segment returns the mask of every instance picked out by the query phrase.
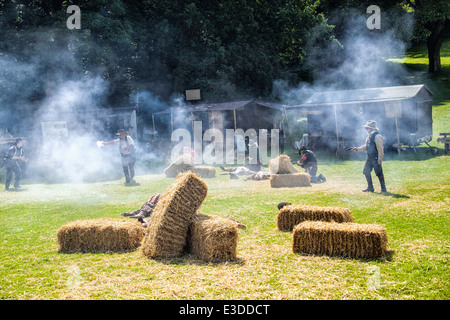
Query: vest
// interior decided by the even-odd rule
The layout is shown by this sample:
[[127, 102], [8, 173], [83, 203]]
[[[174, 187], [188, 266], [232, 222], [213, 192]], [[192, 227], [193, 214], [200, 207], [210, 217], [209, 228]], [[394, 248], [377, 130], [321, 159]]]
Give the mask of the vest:
[[379, 133], [376, 131], [372, 133], [368, 139], [366, 145], [366, 149], [368, 156], [377, 157], [378, 157], [378, 152], [375, 141], [375, 138]]

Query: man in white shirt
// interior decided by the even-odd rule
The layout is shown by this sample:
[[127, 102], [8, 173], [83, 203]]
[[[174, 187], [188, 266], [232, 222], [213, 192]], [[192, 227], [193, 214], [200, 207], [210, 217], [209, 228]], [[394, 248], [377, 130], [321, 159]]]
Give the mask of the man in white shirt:
[[102, 144], [108, 144], [119, 143], [119, 149], [121, 156], [121, 161], [127, 185], [133, 180], [135, 173], [134, 167], [135, 161], [135, 145], [134, 141], [127, 133], [124, 129], [119, 129], [117, 134], [119, 138], [115, 140], [107, 142], [102, 142]]

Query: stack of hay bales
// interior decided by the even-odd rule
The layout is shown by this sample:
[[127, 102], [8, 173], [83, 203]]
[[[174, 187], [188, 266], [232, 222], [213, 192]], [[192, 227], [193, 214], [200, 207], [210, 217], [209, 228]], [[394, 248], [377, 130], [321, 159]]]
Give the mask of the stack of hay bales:
[[105, 218], [98, 218], [100, 219], [79, 220], [68, 223], [60, 227], [57, 232], [57, 239], [60, 247], [60, 251], [67, 252], [102, 252], [127, 251], [137, 249], [140, 245], [144, 235], [144, 231], [140, 223], [136, 221], [119, 219]]
[[333, 221], [340, 223], [345, 222], [352, 222], [353, 218], [350, 210], [346, 208], [332, 207], [309, 206], [303, 205], [288, 205], [279, 210], [277, 217], [277, 228], [281, 231], [293, 231], [294, 226], [306, 220], [317, 220], [330, 222]]
[[288, 155], [280, 155], [279, 157], [269, 160], [270, 182], [271, 188], [288, 187], [296, 187], [311, 186], [310, 175], [306, 173], [302, 173], [297, 170], [292, 164]]
[[386, 255], [387, 249], [387, 236], [385, 228], [378, 225], [372, 224], [343, 223], [316, 221], [306, 221], [297, 225], [293, 231], [293, 252], [320, 255], [338, 256], [362, 258], [378, 258]]
[[161, 196], [153, 212], [147, 227], [147, 231], [141, 247], [143, 254], [151, 258], [168, 258], [181, 255], [185, 246], [186, 242], [189, 225], [198, 209], [207, 195], [207, 185], [203, 180], [199, 179], [197, 175], [191, 171], [187, 171], [179, 174], [174, 182]]
[[216, 176], [216, 169], [211, 166], [194, 166], [193, 157], [189, 154], [183, 154], [167, 167], [164, 169], [164, 173], [167, 177], [171, 178], [175, 178], [180, 173], [187, 171], [193, 171], [199, 176], [203, 178], [212, 178]]
[[293, 231], [292, 249], [294, 253], [301, 253], [321, 255], [340, 256], [362, 258], [375, 258], [384, 256], [387, 252], [387, 237], [385, 228], [375, 224], [363, 224], [353, 223], [353, 218], [350, 210], [345, 208], [296, 205], [287, 205], [280, 209], [277, 216], [277, 226], [280, 231]]
[[108, 218], [73, 221], [59, 228], [57, 236], [61, 251], [74, 252], [95, 252], [126, 251], [140, 248], [145, 256], [158, 259], [180, 256], [187, 248], [189, 252], [198, 258], [213, 262], [232, 260], [236, 258], [236, 252], [238, 232], [237, 222], [230, 220], [197, 212], [207, 194], [207, 184], [192, 171], [179, 173], [174, 183], [161, 195], [146, 229], [137, 221], [133, 220], [116, 219]]
[[236, 254], [238, 234], [238, 229], [237, 225], [234, 221], [216, 216], [198, 213], [194, 217], [189, 227], [188, 246], [188, 252], [201, 259], [212, 262], [221, 262], [236, 259]]

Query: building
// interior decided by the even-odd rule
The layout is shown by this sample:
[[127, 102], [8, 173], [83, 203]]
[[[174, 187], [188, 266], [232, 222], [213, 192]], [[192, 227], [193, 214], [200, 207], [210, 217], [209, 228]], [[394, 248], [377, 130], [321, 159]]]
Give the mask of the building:
[[370, 120], [375, 120], [384, 139], [386, 148], [394, 146], [398, 148], [402, 145], [417, 145], [423, 142], [432, 141], [432, 92], [424, 85], [411, 85], [409, 86], [399, 86], [323, 92], [315, 93], [301, 105], [287, 107], [287, 110], [301, 110], [301, 113], [307, 117], [308, 139], [308, 147], [312, 149], [322, 149], [335, 150], [338, 154], [343, 148], [362, 145], [367, 133], [360, 127]]

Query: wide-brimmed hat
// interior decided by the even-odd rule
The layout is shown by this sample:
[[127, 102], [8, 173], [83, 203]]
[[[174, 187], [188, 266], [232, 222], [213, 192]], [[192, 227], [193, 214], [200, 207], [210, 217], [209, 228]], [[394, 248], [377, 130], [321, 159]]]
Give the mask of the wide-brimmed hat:
[[116, 135], [120, 135], [127, 134], [127, 132], [123, 129], [119, 129], [117, 133], [116, 134]]
[[363, 127], [368, 128], [370, 128], [378, 131], [379, 129], [377, 128], [376, 121], [372, 120], [370, 120], [364, 125], [363, 126]]

